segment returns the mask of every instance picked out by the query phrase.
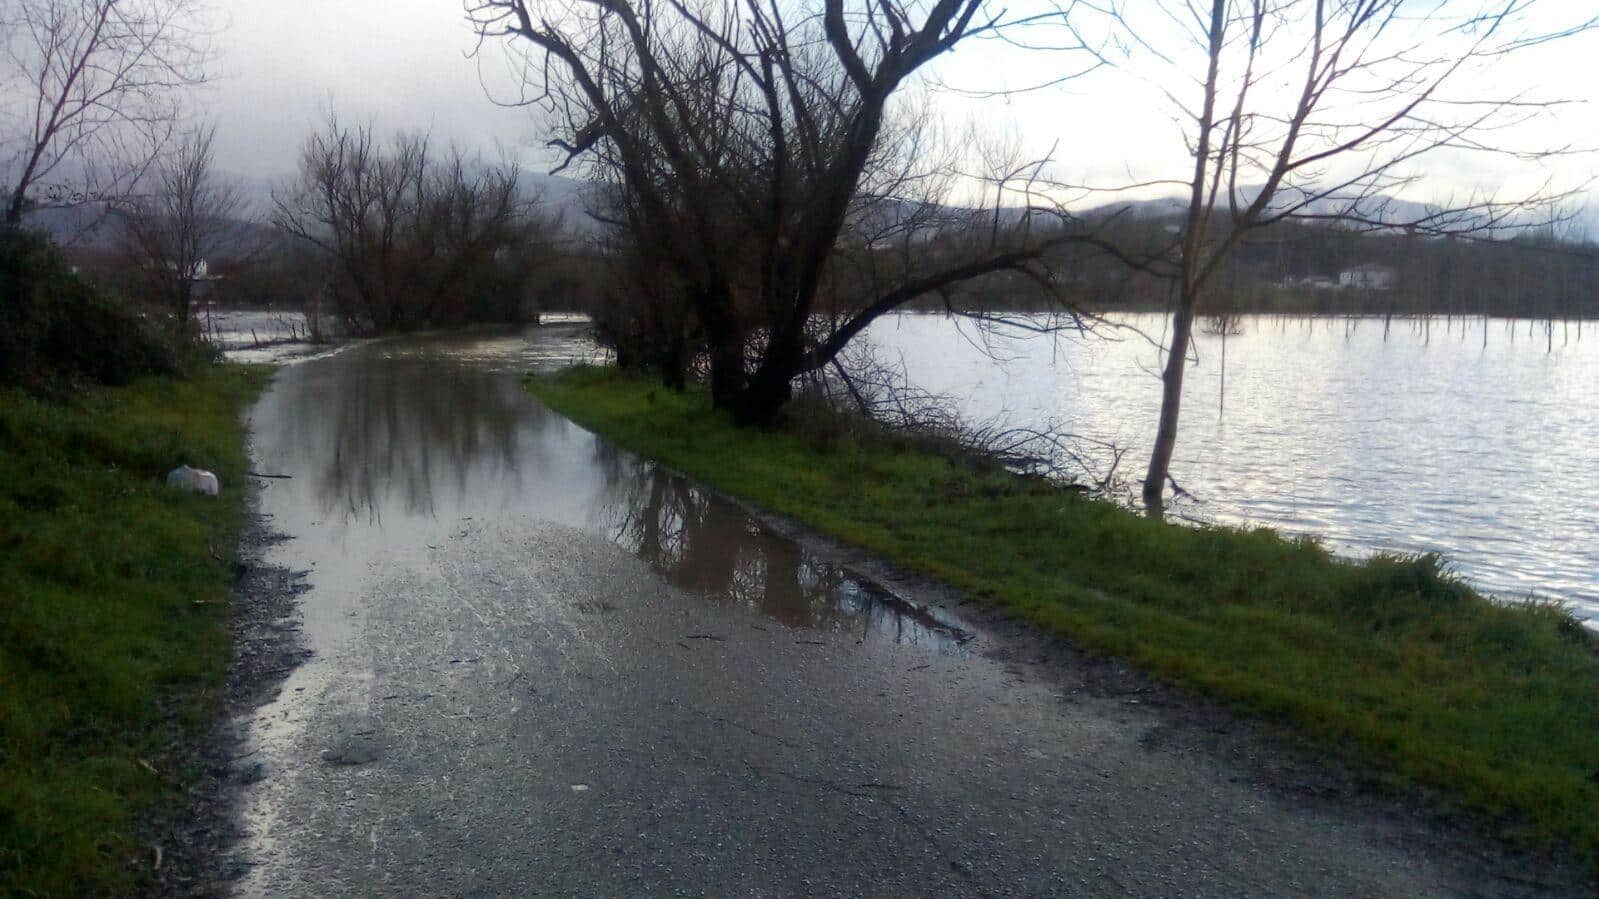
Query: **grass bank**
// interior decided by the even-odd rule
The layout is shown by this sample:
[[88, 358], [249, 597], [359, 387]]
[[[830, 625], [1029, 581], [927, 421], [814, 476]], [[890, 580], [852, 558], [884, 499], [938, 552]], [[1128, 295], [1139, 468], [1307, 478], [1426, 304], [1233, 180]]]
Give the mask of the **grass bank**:
[[[138, 816], [178, 797], [184, 774], [165, 765], [171, 747], [196, 734], [216, 709], [231, 652], [227, 622], [233, 546], [246, 514], [246, 434], [239, 412], [267, 379], [264, 368], [217, 367], [190, 380], [146, 379], [122, 388], [97, 388], [66, 402], [43, 402], [20, 392], [0, 390], [0, 895], [118, 895], [138, 885], [128, 860], [150, 849], [137, 845]], [[217, 471], [224, 489], [220, 500], [167, 490], [162, 476], [180, 462]]]
[[1290, 723], [1311, 741], [1353, 754], [1393, 786], [1420, 782], [1442, 788], [1519, 838], [1545, 845], [1568, 845], [1591, 862], [1599, 858], [1599, 659], [1593, 638], [1558, 607], [1492, 604], [1443, 571], [1436, 559], [1377, 558], [1359, 565], [1338, 561], [1312, 540], [1289, 540], [1271, 531], [1168, 525], [1040, 483], [910, 450], [847, 441], [824, 444], [798, 433], [742, 431], [711, 409], [702, 393], [675, 394], [608, 369], [580, 368], [528, 381], [530, 389], [552, 408], [624, 446], [720, 488], [964, 590], [1037, 625], [1237, 707]]

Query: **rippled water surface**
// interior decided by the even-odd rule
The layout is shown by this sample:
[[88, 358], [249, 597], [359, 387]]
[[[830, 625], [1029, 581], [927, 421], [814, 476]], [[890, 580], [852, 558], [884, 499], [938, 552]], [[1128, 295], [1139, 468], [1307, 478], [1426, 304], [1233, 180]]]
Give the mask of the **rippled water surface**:
[[[1341, 552], [1441, 552], [1478, 585], [1506, 596], [1535, 592], [1571, 601], [1587, 618], [1599, 617], [1599, 336], [1575, 325], [1510, 322], [1430, 323], [1288, 318], [1245, 317], [1239, 334], [1227, 337], [1225, 407], [1221, 407], [1221, 336], [1200, 334], [1198, 366], [1189, 371], [1173, 477], [1198, 499], [1184, 514], [1225, 523], [1259, 523], [1324, 537]], [[1130, 331], [1088, 340], [1037, 336], [1017, 329], [988, 335], [940, 316], [905, 314], [880, 321], [867, 332], [881, 360], [902, 363], [911, 383], [953, 399], [967, 420], [1039, 427], [1051, 424], [1128, 448], [1121, 474], [1134, 480], [1142, 475], [1159, 407], [1158, 352], [1150, 341]], [[1158, 339], [1166, 319], [1149, 314], [1119, 320]]]

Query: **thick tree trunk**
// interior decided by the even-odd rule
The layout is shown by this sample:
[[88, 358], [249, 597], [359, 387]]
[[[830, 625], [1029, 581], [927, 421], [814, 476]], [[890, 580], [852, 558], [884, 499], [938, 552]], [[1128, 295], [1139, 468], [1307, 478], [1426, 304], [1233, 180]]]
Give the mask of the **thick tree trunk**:
[[745, 336], [738, 323], [728, 286], [724, 283], [705, 287], [696, 297], [696, 307], [704, 329], [710, 360], [710, 383], [713, 407], [720, 409], [737, 410], [743, 397], [746, 381], [744, 367]]
[[193, 317], [194, 308], [193, 283], [190, 279], [182, 279], [177, 287], [177, 310], [178, 322], [180, 331], [187, 333], [194, 327]]
[[701, 336], [697, 329], [691, 329], [688, 322], [681, 318], [677, 318], [667, 330], [666, 344], [660, 362], [662, 378], [666, 386], [673, 391], [681, 392], [686, 391], [698, 350]]
[[740, 424], [767, 428], [778, 423], [784, 408], [792, 397], [792, 384], [801, 371], [801, 362], [804, 355], [803, 334], [782, 328], [771, 336], [759, 367], [751, 377], [735, 414]]
[[720, 409], [737, 409], [745, 392], [746, 379], [744, 374], [743, 341], [739, 334], [728, 332], [712, 337], [710, 349], [710, 380], [713, 407]]
[[1164, 513], [1164, 490], [1175, 445], [1180, 417], [1182, 392], [1193, 321], [1191, 297], [1184, 296], [1173, 318], [1173, 334], [1162, 378], [1163, 386], [1162, 403], [1158, 427], [1149, 465], [1143, 485], [1142, 495], [1147, 512], [1158, 517]]
[[683, 392], [687, 385], [686, 345], [679, 339], [672, 342], [663, 353], [660, 364], [662, 381], [667, 388], [676, 392]]
[[744, 426], [769, 427], [778, 423], [784, 408], [792, 397], [792, 368], [788, 366], [767, 364], [762, 366], [751, 378], [735, 411], [736, 420]]

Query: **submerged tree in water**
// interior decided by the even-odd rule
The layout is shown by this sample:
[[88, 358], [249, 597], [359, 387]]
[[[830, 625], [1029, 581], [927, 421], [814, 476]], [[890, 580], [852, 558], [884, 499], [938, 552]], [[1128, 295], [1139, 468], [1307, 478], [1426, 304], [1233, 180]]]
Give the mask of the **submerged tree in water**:
[[1497, 0], [1441, 0], [1422, 17], [1407, 15], [1404, 0], [1325, 3], [1320, 0], [1211, 0], [1204, 4], [1164, 3], [1157, 27], [1131, 28], [1130, 66], [1156, 59], [1171, 68], [1159, 82], [1197, 84], [1196, 96], [1176, 100], [1193, 162], [1186, 181], [1187, 208], [1178, 238], [1159, 260], [1175, 285], [1171, 335], [1162, 374], [1163, 404], [1142, 493], [1147, 509], [1161, 512], [1176, 438], [1194, 323], [1226, 262], [1248, 235], [1292, 220], [1332, 221], [1347, 229], [1432, 235], [1489, 234], [1530, 225], [1532, 212], [1559, 198], [1544, 194], [1507, 200], [1486, 196], [1417, 209], [1397, 205], [1392, 198], [1417, 182], [1415, 162], [1439, 151], [1505, 152], [1523, 158], [1541, 155], [1537, 149], [1491, 142], [1554, 105], [1522, 97], [1461, 96], [1454, 91], [1468, 73], [1481, 75], [1514, 54], [1593, 27], [1597, 19], [1549, 30], [1532, 12], [1538, 3]]

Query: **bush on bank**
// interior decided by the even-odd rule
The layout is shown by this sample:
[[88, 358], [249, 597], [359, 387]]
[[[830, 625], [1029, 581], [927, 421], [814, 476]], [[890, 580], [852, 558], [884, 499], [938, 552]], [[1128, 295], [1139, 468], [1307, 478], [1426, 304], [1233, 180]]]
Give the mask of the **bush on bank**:
[[1123, 657], [1161, 677], [1291, 725], [1313, 742], [1373, 763], [1370, 771], [1393, 785], [1435, 785], [1523, 840], [1565, 844], [1599, 862], [1599, 657], [1593, 636], [1557, 604], [1491, 602], [1451, 575], [1439, 558], [1382, 556], [1357, 564], [1339, 561], [1313, 539], [1289, 539], [1271, 531], [1166, 524], [1050, 485], [901, 445], [849, 439], [821, 442], [802, 432], [738, 429], [697, 393], [678, 394], [611, 369], [579, 368], [528, 382], [544, 403], [608, 438], [713, 485], [943, 581], [1086, 647]]
[[71, 271], [45, 237], [16, 228], [0, 226], [0, 387], [21, 387], [36, 393], [62, 394], [87, 385], [124, 385], [142, 376], [175, 374], [194, 368], [205, 354], [185, 331], [159, 319], [142, 317]]

